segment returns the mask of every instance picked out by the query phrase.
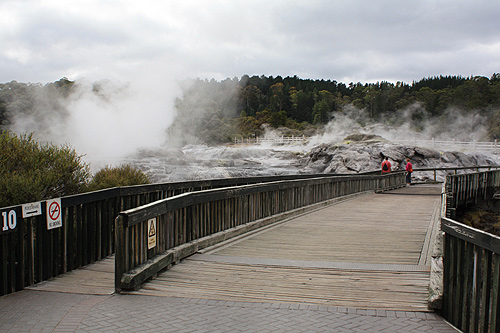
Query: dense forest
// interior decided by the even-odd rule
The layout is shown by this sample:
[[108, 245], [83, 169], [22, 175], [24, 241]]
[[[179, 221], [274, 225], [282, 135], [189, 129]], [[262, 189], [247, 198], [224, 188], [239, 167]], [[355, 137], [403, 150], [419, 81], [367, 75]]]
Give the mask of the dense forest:
[[[171, 136], [181, 140], [180, 144], [197, 141], [212, 144], [227, 142], [238, 136], [249, 137], [261, 135], [265, 127], [280, 128], [285, 135], [311, 135], [346, 109], [353, 108], [363, 111], [366, 116], [363, 121], [397, 123], [404, 113], [418, 130], [419, 120], [443, 117], [451, 107], [463, 113], [478, 114], [487, 119], [488, 135], [484, 140], [500, 139], [500, 74], [496, 73], [489, 78], [481, 76], [468, 77], [454, 76], [429, 77], [408, 84], [403, 82], [351, 83], [347, 85], [333, 80], [314, 80], [295, 77], [251, 76], [222, 80], [195, 79], [184, 84], [183, 95], [176, 100], [177, 117], [169, 131]], [[66, 102], [76, 92], [78, 83], [64, 78], [56, 82], [44, 85], [13, 82], [0, 84], [0, 119], [1, 129], [7, 129], [15, 120], [17, 114], [35, 114], [45, 108], [64, 115]], [[102, 94], [99, 83], [95, 83], [93, 91], [96, 95]], [[412, 106], [413, 113], [402, 112]]]
[[[451, 116], [447, 111], [452, 108], [463, 114], [478, 114], [487, 119], [488, 135], [482, 140], [491, 140], [500, 138], [500, 74], [494, 74], [491, 78], [479, 77], [442, 76], [426, 78], [409, 84], [401, 82], [393, 83], [387, 82], [346, 84], [328, 80], [301, 79], [297, 77], [275, 77], [257, 76], [227, 79], [220, 82], [213, 80], [196, 80], [177, 102], [177, 107], [180, 115], [170, 130], [177, 137], [182, 136], [195, 135], [207, 142], [225, 142], [236, 136], [249, 137], [261, 135], [264, 130], [263, 123], [275, 128], [281, 128], [284, 135], [310, 135], [341, 113], [354, 108], [363, 111], [364, 117], [360, 117], [359, 121], [376, 123], [380, 122], [391, 123], [397, 126], [400, 121], [411, 121], [417, 132], [425, 120]], [[411, 107], [412, 113], [403, 112]], [[400, 119], [407, 116], [412, 119]]]

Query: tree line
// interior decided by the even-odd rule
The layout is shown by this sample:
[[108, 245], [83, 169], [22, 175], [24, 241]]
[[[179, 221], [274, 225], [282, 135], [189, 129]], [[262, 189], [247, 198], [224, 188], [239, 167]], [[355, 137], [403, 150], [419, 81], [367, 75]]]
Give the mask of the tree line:
[[371, 118], [376, 119], [385, 113], [393, 112], [416, 102], [420, 102], [424, 104], [427, 111], [433, 115], [438, 115], [451, 105], [468, 110], [486, 110], [489, 106], [500, 106], [500, 74], [493, 74], [491, 78], [479, 76], [464, 78], [460, 76], [443, 76], [426, 78], [409, 84], [402, 82], [392, 83], [385, 81], [374, 83], [352, 83], [348, 85], [329, 80], [320, 80], [300, 79], [296, 77], [252, 77], [244, 76], [238, 81], [241, 87], [240, 100], [240, 109], [253, 117], [257, 112], [267, 109], [273, 112], [285, 111], [287, 116], [297, 121], [305, 121], [315, 123], [325, 122], [329, 113], [341, 111], [343, 106], [350, 103], [359, 108], [368, 108]]
[[[348, 108], [354, 107], [365, 112], [367, 122], [395, 121], [407, 107], [418, 105], [419, 112], [413, 112], [410, 116], [416, 124], [420, 119], [439, 118], [450, 108], [458, 108], [461, 112], [478, 114], [488, 119], [488, 140], [500, 139], [500, 73], [495, 73], [490, 78], [482, 76], [438, 76], [425, 78], [411, 83], [398, 82], [354, 83], [345, 84], [334, 80], [323, 80], [303, 79], [298, 77], [248, 76], [222, 80], [195, 79], [186, 84], [182, 95], [176, 101], [177, 116], [168, 133], [180, 144], [199, 142], [213, 144], [228, 142], [237, 136], [248, 137], [261, 135], [266, 125], [283, 130], [285, 135], [310, 135]], [[0, 84], [0, 129], [8, 129], [17, 113], [36, 113], [41, 108], [49, 108], [58, 112], [64, 112], [64, 102], [75, 90], [75, 82], [64, 79], [45, 85], [13, 82]], [[98, 95], [100, 91], [99, 83], [95, 83], [94, 93]], [[41, 100], [40, 96], [53, 96]]]
[[345, 112], [347, 106], [355, 107], [365, 112], [367, 122], [393, 121], [403, 113], [406, 108], [417, 105], [419, 111], [411, 114], [412, 121], [417, 125], [419, 120], [443, 117], [447, 109], [456, 108], [463, 113], [472, 113], [479, 114], [487, 119], [489, 137], [483, 140], [500, 139], [500, 74], [496, 73], [489, 78], [481, 76], [462, 77], [458, 76], [439, 76], [424, 78], [410, 84], [402, 82], [393, 83], [385, 81], [374, 83], [354, 83], [346, 84], [331, 80], [321, 80], [303, 79], [297, 77], [247, 76], [219, 81], [202, 79], [195, 80], [178, 100], [176, 106], [180, 113], [170, 131], [177, 136], [197, 135], [205, 141], [214, 143], [227, 141], [236, 136], [248, 137], [262, 135], [264, 123], [272, 127], [284, 129], [287, 135], [308, 135], [327, 123], [338, 114]]

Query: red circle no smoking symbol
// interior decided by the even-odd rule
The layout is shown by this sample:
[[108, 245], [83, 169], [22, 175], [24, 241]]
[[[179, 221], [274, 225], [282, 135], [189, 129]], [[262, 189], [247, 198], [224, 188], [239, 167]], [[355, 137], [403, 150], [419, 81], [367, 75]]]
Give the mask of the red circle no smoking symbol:
[[60, 214], [60, 208], [58, 203], [56, 202], [52, 202], [49, 207], [49, 213], [50, 219], [54, 220], [54, 221], [58, 219]]

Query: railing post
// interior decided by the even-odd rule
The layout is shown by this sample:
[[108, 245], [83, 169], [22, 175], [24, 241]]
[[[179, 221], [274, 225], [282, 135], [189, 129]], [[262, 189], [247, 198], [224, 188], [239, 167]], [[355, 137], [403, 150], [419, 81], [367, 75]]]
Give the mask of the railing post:
[[115, 219], [115, 292], [120, 293], [121, 289], [121, 278], [123, 273], [127, 272], [127, 252], [127, 229], [125, 225], [125, 216], [121, 214]]

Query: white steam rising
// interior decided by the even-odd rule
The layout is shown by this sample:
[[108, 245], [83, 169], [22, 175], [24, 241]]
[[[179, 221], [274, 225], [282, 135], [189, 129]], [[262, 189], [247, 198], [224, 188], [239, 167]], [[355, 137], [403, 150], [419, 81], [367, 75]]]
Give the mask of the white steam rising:
[[17, 114], [13, 126], [13, 130], [18, 133], [33, 132], [38, 140], [50, 142], [57, 144], [68, 144], [80, 154], [84, 155], [84, 160], [90, 164], [95, 171], [107, 165], [118, 165], [127, 156], [142, 148], [152, 148], [161, 146], [165, 140], [165, 134], [175, 115], [174, 99], [178, 92], [174, 86], [169, 84], [168, 89], [163, 86], [152, 83], [147, 84], [143, 82], [126, 84], [116, 84], [109, 81], [103, 81], [96, 84], [85, 81], [75, 81], [76, 90], [68, 98], [59, 98], [57, 103], [44, 102], [58, 96], [35, 96], [35, 103], [37, 103], [36, 112], [32, 114]]
[[[184, 173], [188, 164], [202, 164], [201, 153], [189, 154], [191, 150], [177, 151], [177, 155], [172, 155], [168, 149], [176, 146], [173, 139], [177, 138], [179, 148], [188, 144], [202, 143], [195, 136], [201, 134], [195, 131], [200, 123], [208, 123], [212, 119], [207, 111], [213, 109], [212, 98], [221, 101], [216, 109], [226, 114], [232, 114], [235, 109], [236, 82], [227, 79], [224, 86], [213, 92], [211, 86], [190, 84], [182, 86], [170, 78], [155, 80], [145, 74], [142, 78], [131, 80], [126, 84], [118, 84], [111, 81], [103, 81], [96, 83], [81, 80], [77, 80], [71, 95], [64, 97], [39, 89], [34, 97], [32, 113], [16, 112], [12, 129], [17, 133], [34, 132], [37, 139], [58, 144], [70, 144], [95, 171], [107, 165], [118, 165], [128, 161], [130, 157], [144, 159], [157, 157], [136, 154], [141, 151], [169, 152], [159, 164], [144, 169], [155, 169], [155, 173], [165, 174], [165, 178], [176, 170]], [[487, 140], [486, 118], [476, 113], [465, 113], [455, 109], [448, 109], [438, 117], [431, 117], [421, 104], [415, 103], [405, 109], [386, 116], [377, 122], [372, 121], [367, 110], [357, 108], [351, 105], [332, 115], [332, 119], [318, 134], [310, 139], [308, 146], [280, 147], [280, 151], [291, 150], [305, 152], [322, 143], [341, 143], [348, 135], [356, 133], [375, 134], [393, 142], [416, 139], [451, 141], [476, 141]], [[265, 137], [280, 137], [282, 132], [266, 126]], [[182, 160], [180, 169], [174, 166], [165, 167], [173, 159]], [[180, 118], [173, 127], [178, 107], [181, 111]], [[186, 160], [191, 155], [199, 157], [190, 162]], [[262, 147], [276, 151], [276, 147]], [[138, 166], [146, 162], [136, 160]], [[181, 100], [174, 101], [181, 95]]]
[[341, 112], [335, 114], [333, 119], [326, 125], [323, 132], [313, 137], [311, 141], [312, 144], [329, 143], [339, 143], [347, 136], [354, 133], [362, 133], [378, 135], [392, 142], [417, 139], [422, 140], [451, 141], [464, 141], [468, 142], [487, 141], [487, 133], [486, 118], [478, 113], [470, 112], [466, 113], [456, 108], [449, 108], [439, 116], [431, 116], [420, 103], [416, 103], [391, 115], [386, 116], [376, 123], [371, 120], [366, 109], [360, 109], [350, 105]]

